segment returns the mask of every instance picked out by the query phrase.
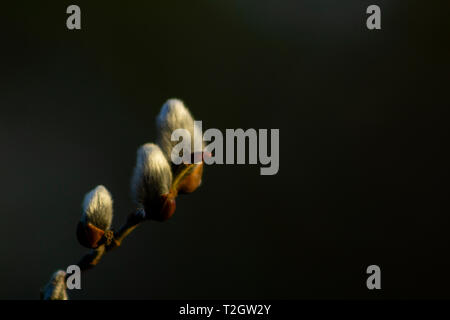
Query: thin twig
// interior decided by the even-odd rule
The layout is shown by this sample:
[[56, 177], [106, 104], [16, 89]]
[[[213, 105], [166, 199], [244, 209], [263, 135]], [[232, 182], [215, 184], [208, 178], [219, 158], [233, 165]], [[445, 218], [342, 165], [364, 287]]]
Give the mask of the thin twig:
[[86, 271], [91, 269], [97, 265], [105, 254], [111, 250], [120, 246], [122, 242], [138, 225], [144, 221], [144, 216], [138, 213], [140, 212], [138, 211], [129, 214], [125, 223], [118, 231], [113, 233], [112, 237], [108, 239], [108, 235], [104, 240], [102, 244], [98, 247], [92, 250], [81, 258], [77, 265], [79, 266], [81, 271]]

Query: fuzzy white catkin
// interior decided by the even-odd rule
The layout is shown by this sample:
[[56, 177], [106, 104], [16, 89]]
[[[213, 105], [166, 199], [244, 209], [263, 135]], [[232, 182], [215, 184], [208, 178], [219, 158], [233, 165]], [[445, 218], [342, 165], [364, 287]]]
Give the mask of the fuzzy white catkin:
[[66, 289], [65, 279], [66, 273], [61, 270], [57, 270], [52, 276], [50, 280], [42, 290], [42, 300], [68, 300], [68, 297]]
[[189, 131], [191, 138], [191, 148], [192, 152], [201, 152], [204, 146], [202, 141], [201, 146], [196, 146], [194, 143], [194, 132], [202, 140], [202, 133], [200, 128], [194, 124], [194, 119], [189, 111], [181, 100], [175, 99], [169, 99], [162, 107], [160, 112], [156, 118], [157, 136], [157, 142], [161, 147], [168, 161], [171, 162], [171, 154], [173, 147], [179, 143], [178, 141], [171, 141], [171, 134], [177, 129], [185, 129]]
[[113, 201], [111, 195], [107, 189], [104, 186], [100, 185], [85, 195], [82, 205], [83, 211], [82, 221], [91, 223], [95, 226], [103, 230], [108, 230], [111, 226], [113, 215]]
[[138, 207], [144, 206], [157, 197], [169, 193], [172, 182], [172, 174], [170, 165], [158, 145], [152, 143], [148, 143], [138, 148], [137, 155], [136, 166], [133, 173], [131, 181], [131, 194], [133, 200]]

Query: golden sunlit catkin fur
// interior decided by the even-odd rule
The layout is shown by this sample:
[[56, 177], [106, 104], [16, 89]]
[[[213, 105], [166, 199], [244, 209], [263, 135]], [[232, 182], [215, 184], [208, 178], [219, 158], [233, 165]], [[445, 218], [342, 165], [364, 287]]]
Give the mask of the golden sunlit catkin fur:
[[[189, 111], [181, 100], [175, 99], [169, 99], [162, 107], [160, 112], [156, 118], [157, 138], [157, 142], [163, 151], [167, 161], [171, 162], [171, 153], [174, 146], [180, 142], [176, 141], [171, 141], [171, 136], [174, 130], [179, 129], [185, 129], [189, 131], [191, 138], [191, 152], [203, 152], [203, 147], [202, 134], [201, 129], [194, 125], [194, 119]], [[194, 143], [194, 132], [202, 142], [201, 145], [196, 146]]]
[[83, 210], [83, 214], [81, 220], [84, 223], [90, 223], [102, 230], [108, 230], [111, 226], [113, 215], [113, 203], [111, 195], [107, 189], [104, 186], [100, 185], [85, 195], [82, 206]]
[[147, 143], [139, 148], [137, 152], [137, 157], [136, 164], [131, 181], [131, 191], [133, 200], [138, 208], [145, 208], [147, 204], [157, 199], [161, 196], [169, 193], [172, 182], [172, 174], [170, 166], [162, 151], [157, 144]]
[[63, 270], [57, 270], [52, 276], [50, 280], [42, 290], [41, 293], [41, 299], [46, 300], [68, 300], [68, 297], [66, 289], [66, 282], [65, 278], [66, 274]]

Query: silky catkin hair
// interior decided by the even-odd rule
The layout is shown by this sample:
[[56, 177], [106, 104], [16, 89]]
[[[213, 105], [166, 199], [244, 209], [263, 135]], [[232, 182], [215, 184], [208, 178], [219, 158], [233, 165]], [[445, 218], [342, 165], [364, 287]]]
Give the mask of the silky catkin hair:
[[131, 181], [131, 192], [133, 200], [138, 207], [142, 207], [146, 203], [164, 194], [169, 193], [172, 182], [172, 174], [170, 166], [162, 151], [157, 144], [147, 143], [139, 148], [137, 152], [137, 157], [136, 164]]
[[85, 195], [82, 206], [83, 212], [82, 221], [85, 222], [91, 223], [95, 226], [103, 230], [108, 230], [111, 226], [113, 215], [113, 202], [112, 197], [108, 190], [104, 186], [100, 185]]
[[171, 153], [174, 146], [180, 142], [176, 141], [171, 141], [171, 136], [174, 130], [179, 129], [184, 129], [189, 131], [191, 138], [191, 147], [192, 152], [201, 152], [203, 148], [203, 140], [201, 145], [201, 149], [197, 151], [198, 146], [194, 146], [194, 132], [202, 140], [202, 133], [199, 127], [195, 126], [193, 117], [182, 101], [177, 99], [169, 99], [162, 107], [160, 112], [156, 118], [156, 125], [158, 134], [157, 138], [157, 142], [161, 147], [168, 162], [171, 162]]

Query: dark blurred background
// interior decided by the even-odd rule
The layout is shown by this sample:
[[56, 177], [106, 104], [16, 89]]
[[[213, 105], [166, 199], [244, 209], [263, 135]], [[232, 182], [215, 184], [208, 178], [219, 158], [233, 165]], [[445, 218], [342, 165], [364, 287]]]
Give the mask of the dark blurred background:
[[[259, 176], [259, 165], [207, 166], [202, 187], [191, 195], [178, 198], [176, 215], [167, 223], [146, 223], [128, 238], [121, 249], [107, 255], [95, 269], [83, 276], [81, 292], [69, 291], [72, 299], [323, 298], [450, 298], [450, 250], [448, 184], [448, 93], [450, 69], [449, 1], [274, 0], [166, 1], [125, 2], [99, 1], [35, 1], [2, 3], [0, 18], [0, 209], [0, 299], [38, 299], [40, 288], [55, 270], [75, 263], [86, 251], [76, 242], [75, 231], [84, 194], [100, 183], [114, 194], [115, 226], [119, 226], [131, 210], [129, 182], [138, 146], [155, 140], [154, 119], [166, 98], [181, 98], [206, 128], [280, 128], [280, 172], [274, 176]], [[372, 3], [382, 7], [382, 31], [369, 31], [366, 27], [366, 7]], [[69, 32], [66, 27], [66, 9], [71, 3], [81, 6], [82, 30]], [[382, 291], [366, 290], [366, 267], [373, 264], [381, 266]]]

